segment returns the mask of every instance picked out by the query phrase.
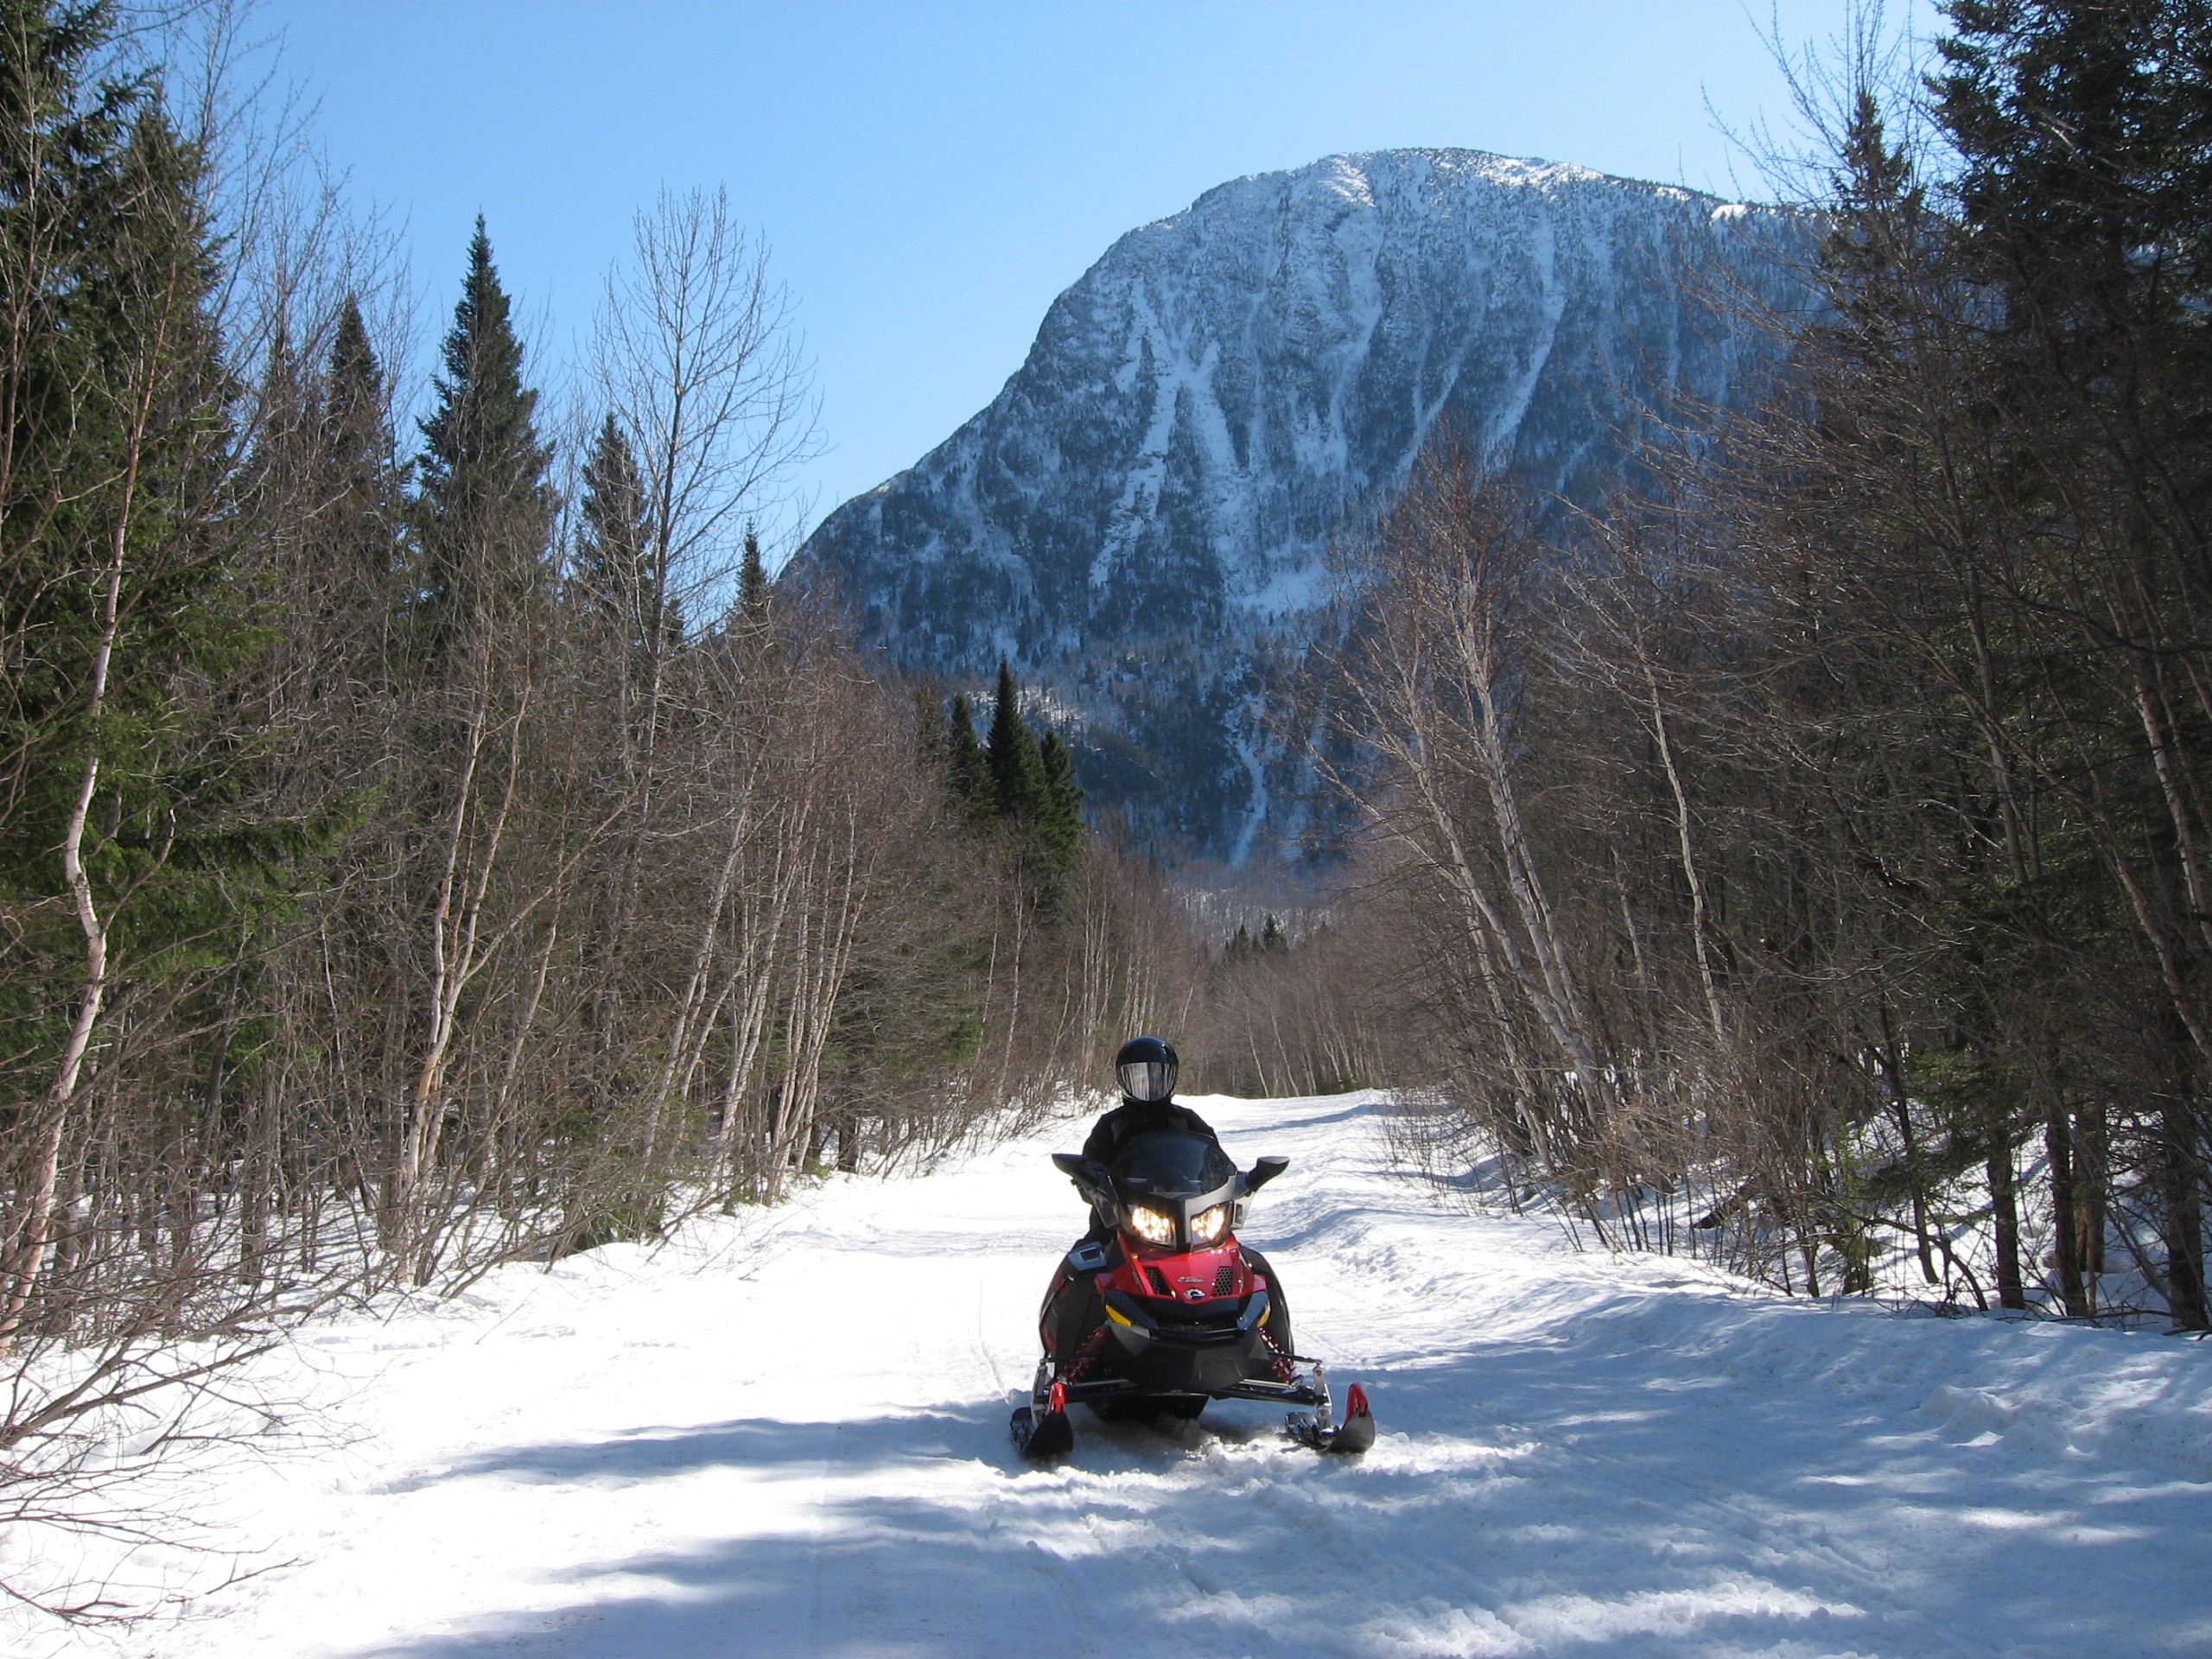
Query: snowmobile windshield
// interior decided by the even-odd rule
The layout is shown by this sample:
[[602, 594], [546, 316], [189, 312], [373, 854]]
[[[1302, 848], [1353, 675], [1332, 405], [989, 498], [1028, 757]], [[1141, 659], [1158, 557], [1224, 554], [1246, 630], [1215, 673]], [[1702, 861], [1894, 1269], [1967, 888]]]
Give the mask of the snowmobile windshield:
[[1139, 1135], [1120, 1152], [1109, 1169], [1116, 1185], [1125, 1196], [1173, 1202], [1198, 1198], [1216, 1192], [1234, 1181], [1237, 1170], [1217, 1143], [1209, 1137], [1179, 1130], [1163, 1130]]

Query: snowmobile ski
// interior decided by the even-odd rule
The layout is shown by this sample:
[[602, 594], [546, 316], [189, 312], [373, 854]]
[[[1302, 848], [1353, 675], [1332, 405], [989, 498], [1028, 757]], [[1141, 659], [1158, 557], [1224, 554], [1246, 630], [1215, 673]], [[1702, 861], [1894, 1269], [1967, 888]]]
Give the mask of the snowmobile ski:
[[1066, 1413], [1065, 1390], [1060, 1382], [1052, 1382], [1048, 1393], [1013, 1412], [1009, 1425], [1010, 1433], [1019, 1454], [1035, 1462], [1065, 1456], [1073, 1448], [1073, 1431]]
[[1010, 1425], [1011, 1436], [1020, 1455], [1033, 1461], [1044, 1461], [1066, 1455], [1073, 1447], [1073, 1431], [1065, 1412], [1048, 1413], [1041, 1419], [1035, 1418], [1030, 1408], [1024, 1406], [1014, 1410]]
[[1332, 1427], [1326, 1405], [1312, 1414], [1294, 1415], [1287, 1421], [1287, 1433], [1297, 1443], [1327, 1453], [1350, 1455], [1363, 1453], [1372, 1446], [1377, 1433], [1364, 1389], [1355, 1382], [1346, 1391], [1344, 1421]]

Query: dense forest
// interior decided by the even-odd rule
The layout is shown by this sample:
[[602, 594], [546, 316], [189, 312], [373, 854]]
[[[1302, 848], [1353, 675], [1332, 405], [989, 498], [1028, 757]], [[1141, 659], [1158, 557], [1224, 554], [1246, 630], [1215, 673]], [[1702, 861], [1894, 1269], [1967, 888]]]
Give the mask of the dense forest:
[[1789, 343], [1789, 365], [1747, 417], [1686, 410], [1615, 499], [1578, 507], [1536, 497], [1448, 441], [1437, 446], [1377, 534], [1346, 544], [1352, 592], [1330, 673], [1314, 683], [1370, 826], [1357, 881], [1313, 944], [1261, 964], [1309, 1017], [1245, 1027], [1258, 1065], [1302, 1087], [1353, 1074], [1426, 1087], [1434, 1107], [1408, 1147], [1455, 1168], [1492, 1158], [1508, 1196], [1558, 1198], [1605, 1243], [1700, 1252], [1802, 1293], [1888, 1291], [2082, 1317], [2142, 1311], [2203, 1330], [2208, 1089], [2212, 1076], [2212, 12], [2196, 3], [1954, 0], [1932, 73], [1896, 77], [1871, 35], [1803, 83], [1821, 151], [1804, 196], [1823, 226], [1809, 318], [1768, 317]]

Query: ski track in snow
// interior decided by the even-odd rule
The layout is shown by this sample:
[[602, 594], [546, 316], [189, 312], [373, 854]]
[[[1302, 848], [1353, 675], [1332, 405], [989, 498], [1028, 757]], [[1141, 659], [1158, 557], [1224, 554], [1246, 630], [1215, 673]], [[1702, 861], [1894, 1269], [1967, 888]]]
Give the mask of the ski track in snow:
[[318, 1404], [341, 1432], [322, 1449], [226, 1465], [220, 1498], [238, 1541], [289, 1564], [120, 1637], [0, 1624], [0, 1650], [178, 1659], [689, 1659], [694, 1656], [1866, 1656], [2004, 1659], [2212, 1652], [2212, 1345], [2075, 1327], [1913, 1317], [1863, 1305], [1793, 1303], [1689, 1262], [1576, 1254], [1550, 1223], [1465, 1214], [1433, 1185], [1387, 1173], [1379, 1111], [1348, 1097], [1284, 1102], [1198, 1101], [1241, 1162], [1278, 1150], [1294, 1162], [1257, 1203], [1245, 1236], [1282, 1266], [1304, 1347], [1370, 1388], [1382, 1436], [1364, 1460], [1330, 1461], [1283, 1442], [1268, 1408], [1217, 1404], [1190, 1430], [1103, 1426], [1078, 1410], [1073, 1459], [1031, 1470], [1013, 1456], [1004, 1422], [1034, 1363], [1034, 1310], [1052, 1262], [1079, 1227], [1075, 1198], [1043, 1155], [1080, 1137], [1070, 1122], [912, 1178], [832, 1178], [781, 1209], [702, 1227], [658, 1254], [628, 1247], [493, 1275], [464, 1298], [327, 1321], [269, 1365], [268, 1387]]

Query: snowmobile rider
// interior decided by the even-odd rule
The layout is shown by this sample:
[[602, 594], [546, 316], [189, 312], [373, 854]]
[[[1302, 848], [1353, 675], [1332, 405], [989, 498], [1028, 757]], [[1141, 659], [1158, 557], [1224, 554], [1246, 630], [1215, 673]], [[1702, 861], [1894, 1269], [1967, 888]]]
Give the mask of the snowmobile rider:
[[1122, 1096], [1121, 1103], [1101, 1116], [1085, 1141], [1082, 1155], [1086, 1160], [1108, 1165], [1128, 1141], [1141, 1135], [1169, 1129], [1197, 1134], [1218, 1143], [1215, 1131], [1195, 1112], [1173, 1102], [1178, 1075], [1178, 1057], [1173, 1046], [1158, 1037], [1145, 1035], [1129, 1039], [1117, 1052], [1115, 1070]]
[[[1129, 1039], [1117, 1052], [1115, 1071], [1122, 1097], [1120, 1103], [1103, 1115], [1089, 1135], [1081, 1154], [1085, 1160], [1109, 1166], [1121, 1150], [1137, 1136], [1162, 1130], [1177, 1130], [1201, 1135], [1218, 1145], [1217, 1133], [1198, 1114], [1172, 1100], [1178, 1076], [1178, 1058], [1173, 1046], [1158, 1037], [1145, 1035]], [[1095, 1216], [1088, 1237], [1103, 1241], [1113, 1230]]]

